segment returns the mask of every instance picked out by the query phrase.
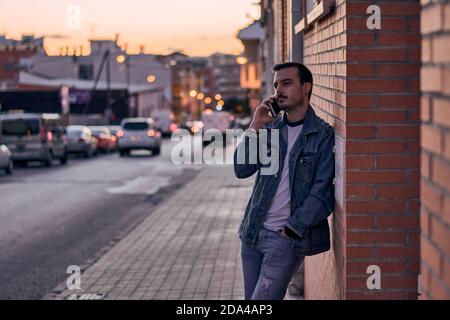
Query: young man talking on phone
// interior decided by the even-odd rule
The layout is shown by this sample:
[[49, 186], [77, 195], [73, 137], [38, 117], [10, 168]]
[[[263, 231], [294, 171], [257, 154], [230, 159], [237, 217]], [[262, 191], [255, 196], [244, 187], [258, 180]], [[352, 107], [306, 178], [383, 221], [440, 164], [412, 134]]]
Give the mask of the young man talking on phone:
[[[236, 149], [234, 166], [235, 174], [239, 179], [247, 178], [257, 173], [254, 188], [239, 229], [244, 280], [245, 300], [282, 300], [292, 276], [306, 257], [330, 250], [330, 233], [327, 217], [334, 211], [334, 132], [332, 127], [317, 116], [309, 103], [313, 87], [313, 77], [309, 69], [301, 63], [287, 62], [273, 66], [275, 95], [265, 99], [255, 111], [253, 120], [242, 141]], [[239, 153], [244, 153], [247, 160], [251, 149], [247, 144], [258, 143], [262, 133], [279, 130], [279, 141], [269, 141], [268, 144], [278, 143], [279, 148], [278, 171], [273, 174], [264, 174], [261, 169], [265, 166], [258, 160], [254, 163], [240, 161]], [[281, 111], [275, 118], [270, 111], [270, 104], [276, 101]]]

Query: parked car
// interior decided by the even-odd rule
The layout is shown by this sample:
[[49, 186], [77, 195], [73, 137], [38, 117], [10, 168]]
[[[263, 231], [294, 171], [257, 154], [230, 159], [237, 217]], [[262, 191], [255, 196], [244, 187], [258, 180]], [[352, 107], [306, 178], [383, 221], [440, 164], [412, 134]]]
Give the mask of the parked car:
[[10, 150], [4, 145], [0, 145], [0, 170], [4, 170], [7, 175], [9, 175], [13, 173], [13, 165], [12, 154]]
[[123, 130], [118, 132], [118, 148], [121, 156], [127, 155], [131, 150], [142, 149], [150, 150], [154, 155], [160, 154], [162, 137], [162, 133], [156, 128], [154, 120], [150, 118], [129, 118], [123, 120], [121, 124]]
[[169, 110], [165, 109], [158, 109], [154, 111], [153, 111], [151, 115], [152, 119], [155, 121], [155, 125], [158, 130], [160, 130], [163, 136], [169, 136], [174, 132], [177, 130], [177, 126], [174, 122], [175, 117], [173, 113]]
[[72, 154], [83, 154], [87, 158], [97, 155], [98, 152], [97, 147], [97, 139], [93, 136], [91, 131], [88, 127], [84, 126], [67, 126], [68, 144], [68, 152]]
[[121, 129], [122, 131], [122, 127], [120, 126], [108, 126], [106, 127], [110, 130], [111, 134], [117, 138], [117, 134]]
[[61, 117], [57, 114], [40, 114], [19, 113], [0, 116], [0, 127], [2, 131], [2, 143], [6, 145], [12, 153], [13, 160], [18, 162], [41, 161], [47, 166], [51, 166], [54, 159], [58, 159], [62, 165], [67, 163], [68, 158], [66, 129]]
[[90, 126], [89, 129], [91, 130], [92, 134], [97, 140], [97, 146], [99, 150], [105, 153], [107, 153], [112, 152], [116, 150], [116, 146], [117, 138], [113, 135], [112, 135], [110, 130], [107, 127], [103, 126]]

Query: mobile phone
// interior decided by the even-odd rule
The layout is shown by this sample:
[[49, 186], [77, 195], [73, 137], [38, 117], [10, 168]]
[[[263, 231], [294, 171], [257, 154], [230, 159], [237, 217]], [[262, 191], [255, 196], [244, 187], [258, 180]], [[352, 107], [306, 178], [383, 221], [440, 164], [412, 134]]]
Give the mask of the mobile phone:
[[273, 101], [272, 103], [269, 103], [269, 107], [271, 116], [274, 118], [278, 116], [278, 115], [281, 111], [281, 109], [278, 104], [277, 101]]

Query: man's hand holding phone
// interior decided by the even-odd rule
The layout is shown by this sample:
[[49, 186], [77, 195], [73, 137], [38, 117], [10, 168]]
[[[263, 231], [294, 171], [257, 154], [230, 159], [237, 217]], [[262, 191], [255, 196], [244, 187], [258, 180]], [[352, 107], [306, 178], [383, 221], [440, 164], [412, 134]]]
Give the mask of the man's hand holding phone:
[[[263, 128], [267, 124], [273, 121], [281, 110], [277, 106], [276, 100], [275, 96], [271, 96], [263, 101], [256, 109], [254, 115], [253, 120], [249, 128], [257, 131]], [[271, 110], [277, 112], [276, 116], [273, 116]]]

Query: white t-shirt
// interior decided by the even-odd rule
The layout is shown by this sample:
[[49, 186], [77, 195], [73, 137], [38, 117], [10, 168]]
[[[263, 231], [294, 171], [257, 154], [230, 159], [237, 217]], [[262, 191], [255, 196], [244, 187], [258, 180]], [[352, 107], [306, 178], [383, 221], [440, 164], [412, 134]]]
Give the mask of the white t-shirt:
[[303, 129], [303, 120], [293, 123], [287, 123], [287, 153], [284, 162], [280, 182], [267, 216], [264, 226], [267, 230], [276, 231], [282, 230], [285, 226], [291, 214], [290, 201], [291, 193], [289, 181], [289, 163], [290, 153], [296, 141]]

